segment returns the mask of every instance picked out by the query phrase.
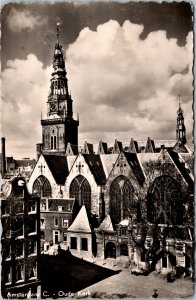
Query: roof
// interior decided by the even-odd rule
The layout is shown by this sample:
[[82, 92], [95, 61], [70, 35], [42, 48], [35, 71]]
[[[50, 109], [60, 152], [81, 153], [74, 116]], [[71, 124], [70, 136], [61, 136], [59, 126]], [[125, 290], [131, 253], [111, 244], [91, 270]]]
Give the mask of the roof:
[[112, 224], [111, 219], [109, 215], [106, 215], [104, 219], [100, 225], [97, 229], [97, 232], [102, 232], [100, 231], [109, 232], [114, 232], [114, 229]]
[[66, 151], [66, 155], [77, 155], [78, 153], [78, 146], [77, 145], [73, 145], [69, 143], [67, 145]]
[[90, 154], [83, 154], [83, 156], [91, 171], [94, 177], [97, 184], [100, 185], [104, 185], [106, 181], [106, 176], [103, 167], [102, 162], [100, 158], [100, 155]]
[[48, 207], [49, 211], [58, 211], [58, 206], [62, 206], [63, 208], [62, 212], [72, 212], [73, 210], [75, 199], [48, 199]]
[[127, 219], [122, 220], [119, 224], [122, 226], [126, 226], [126, 228], [129, 224], [129, 220]]
[[81, 209], [80, 210], [75, 219], [71, 225], [68, 229], [67, 231], [76, 232], [81, 232], [90, 233], [92, 232], [89, 220], [89, 217], [87, 213], [85, 205], [82, 205]]
[[140, 164], [136, 153], [132, 153], [124, 152], [124, 154], [133, 172], [138, 180], [139, 183], [142, 184], [144, 183], [145, 179], [145, 177], [142, 169]]
[[115, 140], [114, 145], [112, 151], [112, 153], [120, 153], [123, 149], [123, 147], [122, 142], [121, 142], [116, 139]]
[[87, 140], [84, 145], [83, 151], [81, 151], [85, 154], [94, 154], [93, 148], [93, 144], [87, 143]]
[[168, 152], [170, 156], [174, 162], [180, 172], [187, 183], [192, 189], [194, 184], [193, 178], [190, 173], [190, 171], [186, 166], [184, 160], [183, 162], [179, 154], [173, 151], [170, 151]]
[[23, 159], [21, 160], [15, 160], [16, 166], [16, 168], [19, 167], [35, 166], [36, 162], [36, 161], [34, 158], [33, 160], [29, 159]]
[[117, 159], [119, 155], [120, 154], [102, 154], [104, 155], [100, 155], [100, 158], [102, 162], [103, 166], [106, 176], [106, 178], [108, 177]]
[[108, 150], [108, 148], [107, 143], [103, 142], [100, 140], [99, 143], [97, 151], [97, 154], [107, 154]]
[[64, 185], [66, 179], [69, 173], [68, 165], [66, 156], [48, 155], [43, 155], [51, 172], [52, 173], [57, 184]]

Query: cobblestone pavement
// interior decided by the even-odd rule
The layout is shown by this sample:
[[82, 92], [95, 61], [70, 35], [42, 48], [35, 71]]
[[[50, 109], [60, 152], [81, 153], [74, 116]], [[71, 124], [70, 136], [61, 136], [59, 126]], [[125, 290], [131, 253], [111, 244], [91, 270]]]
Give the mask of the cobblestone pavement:
[[130, 274], [128, 269], [124, 269], [118, 274], [114, 275], [91, 286], [75, 294], [75, 298], [82, 298], [90, 296], [94, 298], [144, 298], [152, 298], [152, 294], [154, 293], [154, 289], [157, 289], [158, 297], [165, 298], [180, 298], [189, 297], [193, 295], [194, 289], [193, 291], [194, 283], [189, 279], [178, 279], [171, 283], [167, 283], [166, 279], [160, 277], [153, 273], [147, 276], [137, 276]]

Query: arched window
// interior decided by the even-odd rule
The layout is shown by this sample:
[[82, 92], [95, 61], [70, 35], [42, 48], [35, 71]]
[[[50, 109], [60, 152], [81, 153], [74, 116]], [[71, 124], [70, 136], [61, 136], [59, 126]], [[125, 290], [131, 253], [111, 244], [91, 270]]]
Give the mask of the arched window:
[[181, 187], [179, 183], [173, 178], [164, 174], [163, 176], [157, 177], [149, 188], [147, 198], [147, 213], [148, 221], [152, 223], [159, 222], [157, 223], [163, 224], [167, 223], [174, 224], [182, 224], [183, 209], [181, 197]]
[[53, 149], [53, 136], [51, 136], [51, 149]]
[[71, 183], [70, 188], [69, 195], [70, 193], [70, 198], [75, 198], [78, 202], [80, 206], [84, 204], [89, 211], [91, 210], [91, 188], [89, 183], [87, 179], [81, 175], [79, 175], [73, 179]]
[[110, 197], [110, 213], [112, 220], [114, 224], [117, 224], [122, 220], [128, 217], [129, 213], [128, 209], [130, 209], [133, 204], [133, 188], [130, 182], [125, 176], [121, 175], [118, 177], [111, 183], [109, 195]]
[[41, 196], [39, 197], [51, 197], [52, 193], [52, 191], [50, 183], [46, 177], [42, 175], [38, 177], [35, 181], [33, 185], [33, 192], [37, 191], [35, 192]]

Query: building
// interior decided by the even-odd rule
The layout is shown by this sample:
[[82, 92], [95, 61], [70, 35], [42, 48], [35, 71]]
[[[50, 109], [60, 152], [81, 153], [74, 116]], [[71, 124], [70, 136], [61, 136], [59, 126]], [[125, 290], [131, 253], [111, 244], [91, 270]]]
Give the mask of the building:
[[[67, 230], [67, 244], [72, 252], [80, 254], [87, 252], [102, 258], [126, 258], [131, 264], [139, 269], [148, 264], [167, 272], [171, 272], [171, 266], [176, 269], [179, 265], [192, 272], [193, 240], [192, 230], [193, 224], [193, 189], [194, 185], [193, 158], [193, 144], [186, 140], [186, 131], [183, 112], [180, 106], [177, 112], [176, 140], [170, 141], [156, 141], [148, 137], [146, 141], [136, 141], [132, 138], [125, 145], [117, 138], [112, 146], [100, 140], [97, 146], [86, 142], [83, 147], [78, 145], [77, 134], [79, 122], [73, 119], [72, 100], [68, 90], [64, 58], [62, 48], [59, 43], [59, 33], [57, 28], [57, 42], [54, 53], [53, 62], [54, 73], [52, 73], [50, 93], [48, 100], [48, 113], [47, 118], [41, 121], [43, 136], [43, 142], [37, 146], [38, 160], [29, 180], [28, 187], [30, 192], [37, 190], [40, 197], [58, 202], [58, 206], [63, 206], [66, 200], [68, 204], [71, 199], [75, 199], [80, 209], [76, 218]], [[53, 236], [53, 242], [63, 243], [63, 235], [58, 233]], [[53, 214], [51, 214], [51, 225], [50, 232], [57, 232]], [[56, 216], [61, 224], [61, 212], [57, 212]], [[90, 216], [97, 222], [91, 223]], [[91, 247], [95, 240], [96, 247]], [[178, 257], [188, 257], [183, 260]]]
[[71, 222], [75, 219], [78, 209], [77, 202], [73, 199], [59, 199], [41, 198], [40, 214], [40, 218], [41, 240], [41, 250], [48, 250], [50, 245], [58, 245], [62, 241], [65, 249], [67, 245], [67, 231], [68, 227], [73, 223]]
[[8, 182], [7, 180], [2, 186], [3, 190], [1, 194], [1, 199], [2, 230], [3, 229], [1, 242], [2, 246], [2, 293], [3, 297], [7, 298], [8, 293], [13, 294], [24, 293], [28, 294], [30, 292], [37, 294], [37, 290], [40, 285], [38, 267], [38, 260], [40, 253], [40, 197], [35, 195], [30, 195], [27, 189], [25, 181], [22, 177], [14, 177]]
[[27, 182], [33, 170], [36, 163], [36, 161], [35, 159], [25, 158], [20, 159], [15, 159], [11, 156], [6, 156], [6, 150], [5, 139], [3, 136], [1, 139], [1, 150], [2, 150], [0, 154], [0, 172], [3, 178], [6, 179], [10, 179], [14, 176], [16, 176], [21, 175]]

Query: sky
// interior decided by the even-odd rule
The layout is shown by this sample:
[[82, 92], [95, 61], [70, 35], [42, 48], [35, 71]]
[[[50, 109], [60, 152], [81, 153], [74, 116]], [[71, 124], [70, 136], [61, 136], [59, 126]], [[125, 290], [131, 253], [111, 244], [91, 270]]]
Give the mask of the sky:
[[69, 89], [72, 94], [74, 114], [78, 113], [80, 121], [79, 130], [79, 144], [81, 145], [86, 141], [97, 144], [100, 139], [105, 142], [112, 143], [117, 139], [127, 144], [133, 138], [137, 140], [147, 140], [147, 136], [153, 139], [175, 139], [177, 110], [180, 96], [181, 105], [184, 111], [187, 138], [192, 139], [193, 121], [193, 76], [192, 72], [193, 62], [193, 52], [192, 9], [190, 3], [133, 3], [90, 3], [50, 3], [7, 4], [2, 8], [1, 17], [1, 74], [2, 78], [1, 87], [2, 102], [1, 129], [2, 135], [6, 137], [6, 155], [18, 158], [36, 156], [35, 145], [41, 142], [41, 111], [44, 118], [46, 111], [46, 105], [52, 69], [52, 59], [56, 37], [56, 23], [60, 23], [60, 41], [64, 50]]

